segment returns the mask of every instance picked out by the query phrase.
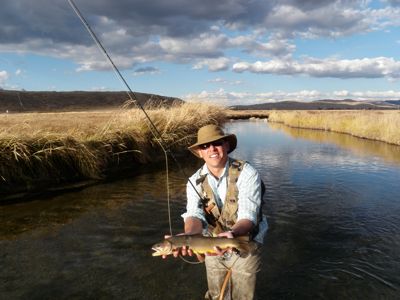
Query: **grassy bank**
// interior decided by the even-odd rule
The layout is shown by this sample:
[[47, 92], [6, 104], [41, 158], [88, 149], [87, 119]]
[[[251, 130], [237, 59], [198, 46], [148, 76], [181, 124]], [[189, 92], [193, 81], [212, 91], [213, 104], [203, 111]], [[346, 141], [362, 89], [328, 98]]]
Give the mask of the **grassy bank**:
[[232, 119], [241, 119], [260, 118], [268, 118], [269, 114], [269, 111], [267, 110], [227, 110], [226, 112], [227, 118]]
[[324, 130], [348, 134], [359, 137], [374, 140], [381, 141], [397, 145], [400, 145], [400, 110], [387, 110], [383, 111], [369, 110], [349, 110], [347, 111], [269, 111], [269, 121], [282, 123], [289, 126], [293, 127]]
[[[142, 111], [138, 109], [122, 109], [124, 110], [83, 112], [47, 113], [0, 114], [0, 199], [12, 193], [33, 191], [78, 181], [104, 178], [107, 174], [126, 168], [132, 169], [163, 159], [163, 152], [150, 130], [146, 119]], [[188, 144], [193, 141], [198, 128], [207, 123], [223, 123], [225, 119], [224, 109], [206, 104], [188, 103], [167, 108], [159, 107], [147, 108], [147, 112], [162, 136], [164, 147], [177, 152], [183, 152]]]

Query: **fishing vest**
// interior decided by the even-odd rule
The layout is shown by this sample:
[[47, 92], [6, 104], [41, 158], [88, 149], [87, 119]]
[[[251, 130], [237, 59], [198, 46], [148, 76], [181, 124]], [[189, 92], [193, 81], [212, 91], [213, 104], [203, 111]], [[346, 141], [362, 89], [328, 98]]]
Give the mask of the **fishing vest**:
[[238, 202], [238, 196], [237, 181], [243, 168], [245, 161], [237, 160], [229, 158], [229, 161], [227, 189], [226, 197], [221, 211], [218, 206], [212, 189], [208, 181], [207, 176], [209, 174], [201, 175], [195, 184], [201, 184], [202, 192], [202, 205], [208, 225], [209, 229], [208, 231], [214, 236], [222, 232], [231, 230], [237, 220]]

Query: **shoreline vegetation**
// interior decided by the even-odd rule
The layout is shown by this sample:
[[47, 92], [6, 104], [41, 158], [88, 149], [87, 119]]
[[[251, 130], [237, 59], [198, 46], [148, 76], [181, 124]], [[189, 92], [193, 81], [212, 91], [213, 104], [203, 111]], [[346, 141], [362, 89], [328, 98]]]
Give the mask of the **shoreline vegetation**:
[[400, 145], [400, 110], [339, 110], [335, 111], [270, 111], [268, 121], [280, 123], [285, 125], [298, 128], [315, 129], [340, 133], [349, 134], [356, 137], [384, 142], [396, 145]]
[[[149, 123], [139, 108], [101, 111], [41, 113], [0, 114], [0, 202], [22, 198], [38, 192], [48, 191], [53, 188], [73, 186], [86, 181], [96, 181], [113, 176], [125, 170], [138, 171], [148, 165], [162, 161], [165, 157], [162, 149], [150, 129]], [[186, 146], [194, 140], [198, 128], [209, 123], [222, 124], [225, 120], [224, 108], [202, 103], [183, 103], [168, 107], [158, 106], [149, 106], [145, 109], [162, 137], [163, 147], [174, 152], [176, 156], [185, 154]]]
[[228, 118], [237, 119], [244, 119], [253, 117], [258, 118], [267, 118], [269, 122], [280, 123], [290, 127], [308, 129], [321, 130], [347, 134], [357, 137], [367, 139], [384, 142], [400, 146], [400, 110], [305, 110], [266, 110], [262, 111], [252, 110], [248, 110], [238, 111], [230, 110], [226, 113]]
[[[77, 188], [106, 179], [115, 177], [124, 172], [141, 172], [147, 168], [164, 160], [164, 152], [153, 135], [143, 112], [137, 108], [128, 108], [133, 103], [127, 103], [125, 107], [73, 112], [55, 112], [0, 114], [0, 203], [24, 199], [33, 194]], [[400, 110], [311, 110], [307, 111], [261, 110], [232, 110], [219, 106], [203, 103], [177, 103], [170, 105], [149, 105], [144, 108], [162, 136], [163, 146], [177, 156], [183, 158], [187, 152], [187, 146], [194, 141], [198, 128], [209, 123], [221, 125], [230, 119], [246, 119], [259, 118], [297, 128], [316, 129], [348, 134], [358, 137], [400, 145]]]

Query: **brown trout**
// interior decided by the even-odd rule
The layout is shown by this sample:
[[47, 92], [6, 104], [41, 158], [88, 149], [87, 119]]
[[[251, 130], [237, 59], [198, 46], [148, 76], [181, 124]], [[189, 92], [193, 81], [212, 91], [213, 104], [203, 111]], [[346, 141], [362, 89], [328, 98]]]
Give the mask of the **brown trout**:
[[214, 246], [221, 248], [219, 249], [233, 248], [237, 250], [240, 254], [244, 254], [250, 252], [249, 238], [247, 237], [225, 238], [227, 237], [208, 237], [201, 235], [179, 235], [166, 238], [160, 243], [153, 245], [152, 250], [156, 251], [151, 256], [157, 256], [168, 255], [172, 254], [173, 250], [185, 246], [190, 249], [196, 254], [215, 253]]

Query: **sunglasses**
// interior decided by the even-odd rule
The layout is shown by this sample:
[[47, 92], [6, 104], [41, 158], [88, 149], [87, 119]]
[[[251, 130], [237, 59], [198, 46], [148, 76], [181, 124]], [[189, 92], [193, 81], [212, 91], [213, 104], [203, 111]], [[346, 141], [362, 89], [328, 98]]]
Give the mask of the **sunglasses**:
[[214, 141], [212, 142], [199, 145], [199, 148], [203, 150], [209, 149], [208, 148], [212, 145], [214, 147], [222, 146], [223, 145], [225, 141], [224, 139], [219, 139], [221, 140]]

